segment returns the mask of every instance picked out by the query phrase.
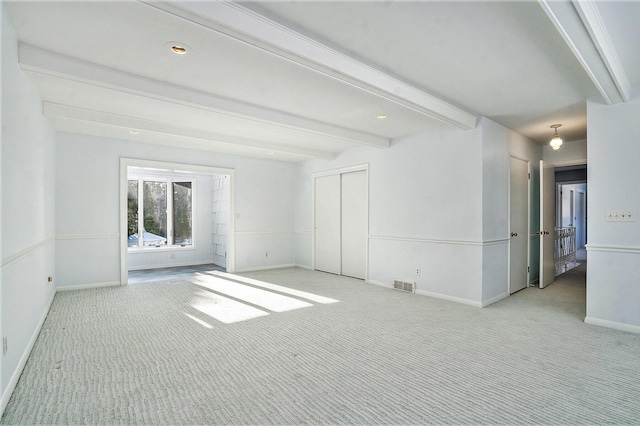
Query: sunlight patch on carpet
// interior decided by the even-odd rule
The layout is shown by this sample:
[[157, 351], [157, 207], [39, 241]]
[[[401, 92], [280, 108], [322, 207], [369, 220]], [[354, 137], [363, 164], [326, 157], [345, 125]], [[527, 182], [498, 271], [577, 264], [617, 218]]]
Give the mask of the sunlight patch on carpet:
[[284, 312], [307, 307], [313, 306], [312, 304], [290, 297], [285, 296], [268, 291], [249, 286], [210, 275], [199, 274], [194, 278], [193, 283], [204, 288], [226, 295], [235, 299], [244, 301], [253, 305], [259, 306], [274, 312]]
[[243, 303], [212, 293], [203, 291], [196, 302], [191, 305], [193, 308], [225, 324], [229, 324], [269, 315], [269, 313]]
[[265, 282], [228, 273], [217, 271], [212, 271], [211, 274], [259, 287], [302, 298], [318, 303], [325, 304], [336, 303], [340, 301], [311, 293], [293, 289], [286, 287]]

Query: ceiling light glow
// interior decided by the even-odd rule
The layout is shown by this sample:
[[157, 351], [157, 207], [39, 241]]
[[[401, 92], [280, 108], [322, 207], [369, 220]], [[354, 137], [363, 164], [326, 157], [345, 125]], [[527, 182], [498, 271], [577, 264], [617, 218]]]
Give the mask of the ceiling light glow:
[[179, 55], [185, 55], [192, 52], [192, 50], [189, 46], [184, 43], [176, 41], [170, 41], [164, 44], [164, 46], [168, 49], [174, 54]]
[[554, 134], [550, 142], [550, 146], [551, 146], [553, 150], [558, 150], [563, 143], [563, 141], [559, 136], [557, 130], [562, 125], [560, 124], [555, 124], [551, 126], [550, 127], [554, 129]]
[[384, 119], [388, 117], [388, 115], [387, 114], [381, 113], [380, 115], [379, 113], [377, 117], [380, 119]]

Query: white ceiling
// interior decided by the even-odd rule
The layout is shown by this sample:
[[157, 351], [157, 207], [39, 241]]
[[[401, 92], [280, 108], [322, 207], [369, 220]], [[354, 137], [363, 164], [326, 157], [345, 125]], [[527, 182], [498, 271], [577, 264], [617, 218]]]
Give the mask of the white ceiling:
[[[3, 2], [19, 37], [21, 67], [34, 78], [43, 99], [43, 110], [58, 130], [291, 161], [318, 158], [329, 159], [350, 148], [362, 145], [386, 148], [392, 139], [447, 124], [472, 129], [478, 116], [485, 116], [540, 143], [546, 143], [551, 133], [550, 124], [563, 123], [560, 132], [565, 140], [586, 139], [586, 97], [601, 93], [611, 104], [628, 100], [631, 88], [640, 84], [640, 2], [515, 1], [511, 2], [360, 1], [174, 2], [56, 2]], [[168, 50], [173, 41], [188, 45], [188, 54], [179, 56]], [[385, 120], [376, 117], [381, 113], [389, 115]]]

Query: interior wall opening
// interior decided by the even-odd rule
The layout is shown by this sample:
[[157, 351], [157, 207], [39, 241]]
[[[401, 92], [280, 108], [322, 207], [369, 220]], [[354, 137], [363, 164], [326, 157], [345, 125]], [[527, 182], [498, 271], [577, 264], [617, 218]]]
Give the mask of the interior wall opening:
[[232, 186], [233, 172], [229, 170], [208, 167], [123, 159], [121, 167], [121, 284], [140, 281], [141, 273], [159, 273], [174, 274], [184, 271], [206, 268], [230, 272], [234, 271], [233, 243]]
[[554, 250], [554, 256], [556, 260], [556, 276], [564, 273], [586, 262], [587, 226], [587, 199], [588, 189], [586, 164], [572, 166], [560, 167], [555, 168], [556, 194], [556, 242]]

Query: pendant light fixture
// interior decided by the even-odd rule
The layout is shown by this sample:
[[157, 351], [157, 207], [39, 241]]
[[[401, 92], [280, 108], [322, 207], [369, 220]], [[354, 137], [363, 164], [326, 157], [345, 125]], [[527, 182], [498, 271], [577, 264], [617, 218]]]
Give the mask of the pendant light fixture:
[[550, 126], [550, 127], [554, 129], [554, 134], [550, 142], [550, 146], [551, 146], [553, 150], [558, 150], [564, 141], [559, 137], [557, 130], [562, 125], [560, 124], [555, 124]]

